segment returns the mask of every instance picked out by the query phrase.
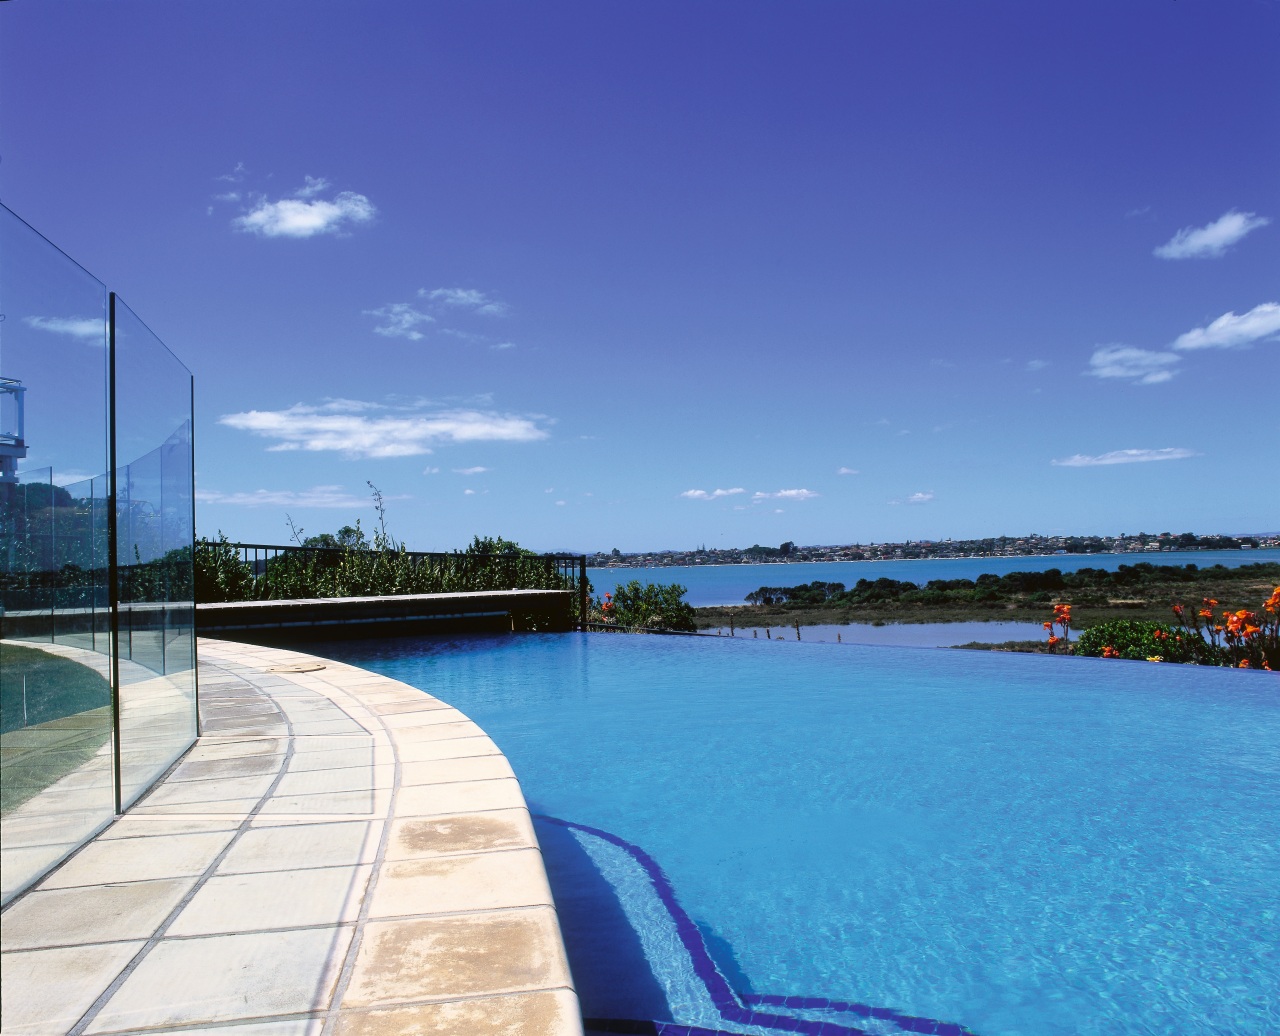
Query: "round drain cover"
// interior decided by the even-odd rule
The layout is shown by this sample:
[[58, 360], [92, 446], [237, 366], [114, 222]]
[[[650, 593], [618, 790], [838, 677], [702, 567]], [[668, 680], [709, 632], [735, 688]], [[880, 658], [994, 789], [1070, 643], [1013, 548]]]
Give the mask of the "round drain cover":
[[325, 669], [326, 665], [318, 663], [299, 663], [293, 664], [268, 667], [267, 671], [275, 673], [307, 673]]

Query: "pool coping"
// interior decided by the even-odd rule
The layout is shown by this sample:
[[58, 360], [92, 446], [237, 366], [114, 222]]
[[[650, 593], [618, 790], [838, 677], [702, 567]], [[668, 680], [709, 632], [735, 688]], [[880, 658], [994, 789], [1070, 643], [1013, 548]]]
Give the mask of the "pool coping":
[[1, 1028], [11, 1034], [207, 1031], [245, 1024], [272, 1036], [364, 1036], [399, 1031], [581, 1035], [583, 1025], [543, 862], [523, 794], [507, 760], [486, 733], [465, 715], [421, 690], [359, 668], [300, 652], [203, 638], [199, 642], [202, 734], [169, 774], [133, 807], [4, 909], [0, 927], [6, 985]]

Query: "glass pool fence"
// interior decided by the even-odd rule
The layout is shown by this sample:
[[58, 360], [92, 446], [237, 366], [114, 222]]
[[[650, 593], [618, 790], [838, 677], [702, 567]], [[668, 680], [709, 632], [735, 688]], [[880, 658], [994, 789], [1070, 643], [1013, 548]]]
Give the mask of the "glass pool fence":
[[0, 204], [0, 678], [0, 861], [3, 865], [2, 903], [25, 889], [140, 797], [194, 741], [197, 731], [194, 607], [194, 513], [191, 373], [121, 299], [8, 209]]

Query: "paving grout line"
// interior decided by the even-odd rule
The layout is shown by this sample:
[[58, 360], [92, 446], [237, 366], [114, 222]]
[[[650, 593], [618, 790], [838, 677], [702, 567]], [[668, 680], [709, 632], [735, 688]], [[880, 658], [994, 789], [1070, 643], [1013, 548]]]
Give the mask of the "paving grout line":
[[[272, 796], [275, 787], [284, 776], [293, 750], [291, 737], [276, 780], [259, 799], [257, 805], [246, 815], [233, 836], [133, 957], [68, 1032], [66, 1036], [81, 1036], [159, 942], [163, 940], [168, 929], [213, 874], [226, 856], [247, 830], [258, 809]], [[289, 723], [286, 715], [284, 721], [287, 727]]]
[[400, 788], [402, 769], [398, 744], [389, 727], [379, 717], [379, 724], [390, 746], [394, 763], [391, 792], [387, 805], [386, 820], [381, 830], [373, 867], [357, 917], [355, 930], [350, 941], [326, 1011], [321, 1036], [332, 1036], [339, 1017], [340, 1007], [351, 981], [372, 902], [386, 859], [396, 801]]
[[[256, 1016], [233, 1019], [223, 1019], [217, 1023], [217, 1031], [254, 1025], [285, 1023], [293, 1021], [309, 1022], [321, 1020], [315, 1011]], [[207, 1021], [176, 1025], [148, 1027], [143, 1030], [135, 1028], [104, 1030], [98, 1036], [137, 1036], [141, 1033], [173, 1033], [209, 1031], [210, 1027]]]

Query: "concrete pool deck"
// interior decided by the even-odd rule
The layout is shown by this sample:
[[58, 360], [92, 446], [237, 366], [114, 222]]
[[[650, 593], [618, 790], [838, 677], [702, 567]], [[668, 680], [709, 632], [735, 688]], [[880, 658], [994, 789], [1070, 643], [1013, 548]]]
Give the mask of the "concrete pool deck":
[[264, 1036], [484, 1033], [581, 1034], [579, 1009], [538, 844], [518, 782], [496, 744], [466, 716], [422, 691], [354, 667], [297, 652], [200, 639], [201, 737], [173, 770], [136, 805], [5, 909], [0, 919], [4, 992], [0, 1028], [5, 1034], [219, 1032]]

